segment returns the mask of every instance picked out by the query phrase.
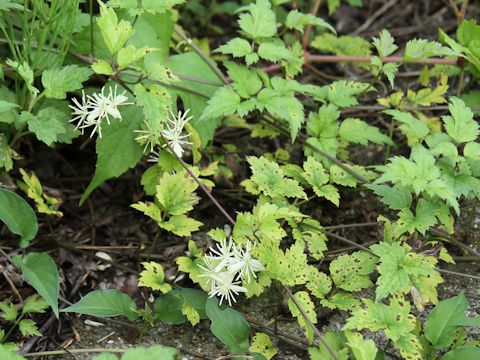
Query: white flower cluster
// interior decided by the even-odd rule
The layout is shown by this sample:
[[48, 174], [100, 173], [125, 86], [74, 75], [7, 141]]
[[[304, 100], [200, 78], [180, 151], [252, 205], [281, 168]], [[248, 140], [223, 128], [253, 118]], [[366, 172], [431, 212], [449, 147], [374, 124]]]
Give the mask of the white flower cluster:
[[200, 266], [205, 273], [199, 276], [208, 278], [208, 283], [211, 287], [209, 293], [209, 297], [220, 296], [220, 305], [225, 298], [231, 307], [232, 301], [236, 302], [235, 296], [242, 292], [247, 292], [247, 290], [242, 284], [249, 282], [252, 276], [256, 279], [256, 272], [266, 270], [261, 262], [251, 256], [251, 245], [248, 241], [244, 249], [234, 244], [231, 238], [227, 241], [224, 241], [216, 245], [216, 248], [211, 248], [210, 253], [204, 256], [205, 266]]
[[68, 105], [73, 110], [72, 115], [74, 116], [70, 122], [77, 122], [76, 129], [80, 129], [83, 135], [84, 129], [89, 127], [93, 127], [90, 137], [97, 132], [100, 138], [102, 135], [102, 123], [105, 119], [108, 125], [110, 125], [110, 116], [115, 119], [123, 120], [117, 106], [133, 104], [125, 102], [129, 99], [125, 96], [125, 92], [117, 95], [117, 85], [114, 89], [110, 88], [109, 93], [105, 96], [105, 87], [102, 88], [100, 93], [96, 93], [86, 96], [83, 90], [81, 102], [74, 98], [73, 99], [74, 105]]
[[[144, 153], [150, 146], [150, 153], [155, 154], [157, 158], [153, 157], [150, 159], [154, 161], [158, 160], [158, 156], [158, 152], [154, 151], [154, 148], [159, 145], [163, 137], [177, 157], [182, 158], [184, 151], [184, 146], [192, 144], [186, 140], [190, 135], [189, 133], [183, 134], [183, 131], [186, 123], [194, 117], [190, 116], [188, 118], [189, 108], [184, 112], [179, 111], [176, 116], [173, 112], [169, 112], [171, 117], [167, 118], [166, 129], [159, 131], [155, 131], [147, 120], [145, 121], [146, 129], [142, 130], [136, 130], [134, 131], [140, 134], [135, 140], [145, 144]], [[165, 143], [163, 147], [168, 146]]]

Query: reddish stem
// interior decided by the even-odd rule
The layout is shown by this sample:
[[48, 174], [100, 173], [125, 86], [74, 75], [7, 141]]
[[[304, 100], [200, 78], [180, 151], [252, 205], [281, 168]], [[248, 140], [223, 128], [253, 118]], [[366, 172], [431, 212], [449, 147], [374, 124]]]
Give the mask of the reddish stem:
[[[305, 51], [307, 49], [308, 41], [309, 40], [312, 29], [312, 24], [309, 24], [306, 29], [303, 39], [302, 43], [302, 47]], [[311, 13], [312, 13], [313, 16], [316, 16], [318, 12], [320, 6], [321, 0], [316, 0], [313, 8]]]

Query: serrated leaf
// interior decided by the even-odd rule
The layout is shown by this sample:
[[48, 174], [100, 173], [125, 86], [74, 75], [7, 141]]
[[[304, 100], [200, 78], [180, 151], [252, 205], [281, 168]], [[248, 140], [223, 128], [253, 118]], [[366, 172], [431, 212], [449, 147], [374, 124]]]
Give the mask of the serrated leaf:
[[142, 286], [147, 287], [153, 290], [160, 291], [163, 293], [169, 292], [172, 288], [170, 284], [164, 282], [165, 278], [163, 269], [162, 265], [152, 261], [150, 262], [144, 262], [142, 263], [144, 270], [140, 273], [140, 277], [138, 282], [138, 286]]
[[214, 51], [224, 54], [229, 54], [235, 57], [245, 57], [247, 65], [250, 65], [258, 61], [258, 56], [255, 52], [254, 54], [252, 46], [247, 40], [240, 38], [234, 38], [218, 48]]
[[424, 140], [430, 131], [427, 124], [423, 121], [416, 118], [410, 113], [404, 112], [397, 110], [386, 110], [383, 112], [391, 116], [396, 120], [402, 123], [399, 128], [404, 135], [408, 137], [409, 145], [412, 144], [419, 143]]
[[423, 39], [413, 39], [407, 42], [404, 55], [404, 61], [412, 61], [416, 60], [425, 59], [435, 56], [456, 56], [457, 53], [448, 48], [443, 46], [439, 43], [434, 41], [430, 41]]
[[184, 303], [181, 310], [183, 315], [185, 315], [192, 326], [193, 326], [197, 325], [200, 321], [200, 316], [198, 312], [191, 306], [187, 303]]
[[118, 18], [115, 12], [112, 8], [108, 8], [103, 2], [99, 1], [100, 9], [100, 15], [97, 19], [97, 23], [101, 33], [103, 40], [111, 55], [115, 55], [125, 44], [128, 39], [134, 34], [134, 30], [129, 22], [124, 20], [118, 21]]
[[240, 97], [234, 90], [231, 86], [226, 86], [217, 90], [209, 100], [202, 114], [201, 119], [212, 118], [220, 117], [234, 114], [239, 106], [241, 101]]
[[278, 353], [278, 349], [274, 347], [269, 336], [264, 333], [257, 332], [253, 338], [252, 342], [248, 350], [252, 353], [260, 353], [268, 360], [272, 358]]
[[373, 38], [373, 44], [377, 50], [381, 58], [387, 57], [388, 56], [395, 52], [398, 48], [398, 47], [395, 43], [394, 39], [388, 30], [384, 29], [380, 32], [380, 34], [379, 38]]
[[[299, 325], [305, 329], [306, 335], [310, 343], [312, 343], [314, 334], [313, 329], [309, 322], [315, 324], [318, 322], [315, 310], [315, 306], [307, 292], [303, 291], [298, 291], [293, 295], [296, 301], [295, 303], [292, 299], [288, 299], [288, 305], [289, 309], [293, 316], [297, 318]], [[307, 321], [298, 307], [296, 303], [302, 308], [303, 311], [306, 315], [310, 321], [310, 322]]]
[[379, 256], [380, 262], [378, 269], [380, 276], [377, 280], [376, 296], [378, 301], [385, 298], [389, 295], [401, 293], [409, 293], [413, 285], [417, 289], [424, 302], [431, 302], [435, 303], [438, 299], [436, 289], [437, 285], [444, 281], [435, 269], [436, 259], [431, 257], [409, 252], [398, 243], [389, 244], [385, 242], [380, 242], [382, 243], [371, 246], [371, 249], [375, 255]]
[[210, 331], [221, 341], [226, 345], [231, 353], [236, 354], [241, 354], [248, 350], [249, 344], [249, 336], [250, 327], [248, 323], [241, 313], [229, 307], [223, 309], [219, 307], [217, 298], [208, 298], [206, 305], [206, 313], [211, 322]]
[[388, 144], [393, 145], [393, 141], [387, 136], [381, 133], [379, 129], [376, 127], [369, 125], [365, 122], [359, 119], [352, 118], [347, 118], [341, 123], [338, 134], [340, 137], [349, 142], [357, 143], [362, 145], [366, 145], [370, 142], [378, 144]]
[[96, 170], [93, 178], [81, 198], [80, 203], [82, 205], [92, 192], [105, 181], [114, 177], [118, 177], [130, 168], [136, 165], [141, 158], [143, 153], [142, 148], [134, 138], [138, 135], [133, 131], [138, 129], [143, 118], [141, 112], [138, 108], [131, 106], [122, 111], [123, 121], [114, 121], [108, 126], [103, 129], [103, 136], [97, 139], [96, 148], [97, 155]]
[[22, 309], [22, 314], [37, 313], [42, 313], [46, 312], [44, 310], [49, 307], [48, 303], [43, 299], [40, 297], [36, 295], [32, 295], [27, 298], [24, 303]]
[[45, 89], [45, 96], [48, 98], [61, 99], [65, 99], [68, 91], [69, 93], [82, 88], [82, 83], [89, 79], [91, 74], [91, 70], [85, 67], [81, 67], [77, 65], [68, 65], [61, 68], [47, 69], [42, 74], [42, 83]]
[[297, 10], [293, 10], [289, 12], [285, 21], [285, 26], [289, 29], [293, 29], [297, 30], [302, 33], [304, 29], [307, 25], [312, 25], [329, 30], [333, 33], [336, 33], [335, 29], [329, 24], [324, 20], [318, 17], [317, 17], [310, 13], [307, 14], [301, 13]]
[[122, 48], [118, 51], [117, 58], [118, 66], [119, 70], [125, 69], [125, 68], [138, 62], [144, 58], [148, 54], [157, 49], [150, 48], [145, 46], [140, 48], [136, 48], [136, 47], [132, 45], [127, 46]]
[[30, 131], [34, 133], [38, 140], [42, 141], [49, 146], [56, 142], [60, 141], [62, 135], [67, 133], [70, 131], [69, 116], [56, 108], [52, 107], [42, 108], [35, 116], [29, 112], [23, 111], [20, 116], [22, 122], [26, 122]]
[[277, 163], [271, 161], [264, 157], [256, 158], [258, 157], [249, 156], [247, 160], [252, 171], [251, 180], [257, 184], [259, 190], [263, 192], [266, 195], [273, 198], [278, 197], [294, 197], [307, 199], [307, 197], [299, 183], [295, 180], [286, 178], [283, 171]]
[[156, 127], [160, 129], [161, 124], [166, 122], [166, 119], [170, 117], [169, 113], [172, 109], [172, 100], [169, 92], [163, 87], [157, 84], [149, 84], [145, 85], [141, 84], [137, 84], [134, 88], [134, 92], [137, 104], [142, 107], [145, 118], [155, 123]]
[[111, 64], [104, 60], [100, 59], [96, 61], [91, 65], [92, 70], [97, 74], [108, 75], [113, 75], [116, 73], [115, 72], [112, 67]]
[[164, 212], [170, 215], [182, 215], [192, 210], [194, 205], [199, 201], [194, 192], [198, 188], [198, 184], [194, 181], [185, 172], [173, 174], [164, 173], [159, 183], [156, 188], [156, 199]]
[[191, 236], [192, 232], [199, 230], [203, 223], [185, 215], [174, 215], [169, 218], [168, 221], [163, 221], [158, 225], [166, 230], [171, 232], [178, 236]]
[[239, 21], [238, 22], [241, 29], [246, 35], [252, 39], [257, 40], [263, 38], [268, 38], [276, 35], [277, 31], [276, 17], [271, 7], [270, 1], [266, 0], [257, 0], [256, 3], [252, 3], [237, 10], [242, 12], [239, 17]]
[[330, 263], [330, 273], [333, 281], [337, 287], [349, 291], [358, 291], [364, 288], [369, 288], [372, 284], [369, 275], [376, 269], [377, 260], [375, 257], [365, 252], [360, 251], [349, 255], [344, 255], [340, 256]]
[[398, 210], [409, 209], [411, 205], [412, 201], [412, 197], [410, 192], [403, 187], [398, 186], [392, 187], [386, 185], [370, 184], [365, 185], [370, 189], [374, 191], [375, 194], [381, 197], [382, 202], [388, 205], [391, 209]]
[[69, 312], [100, 317], [113, 317], [123, 315], [132, 321], [138, 318], [135, 302], [128, 295], [116, 290], [96, 290], [90, 292], [76, 303], [60, 311], [65, 312]]
[[0, 311], [2, 311], [2, 313], [1, 317], [7, 321], [9, 321], [13, 322], [16, 320], [18, 313], [17, 307], [12, 303], [0, 302]]
[[232, 86], [235, 91], [243, 98], [248, 98], [258, 93], [262, 87], [262, 82], [260, 78], [257, 73], [251, 70], [244, 66], [231, 62], [225, 62], [224, 64], [227, 69], [228, 74], [233, 82]]
[[287, 61], [291, 61], [294, 57], [291, 51], [287, 48], [283, 42], [262, 42], [258, 48], [258, 55], [263, 59], [273, 62], [277, 62], [283, 60]]
[[378, 351], [373, 340], [371, 339], [365, 340], [361, 334], [356, 332], [345, 331], [344, 333], [347, 340], [347, 344], [350, 348], [352, 352], [355, 359], [358, 360], [368, 360], [375, 359]]
[[449, 136], [450, 136], [458, 143], [474, 141], [479, 136], [479, 127], [477, 122], [473, 118], [474, 115], [470, 108], [468, 108], [462, 100], [456, 97], [451, 97], [449, 105], [450, 115], [442, 116], [445, 128]]
[[22, 274], [28, 282], [43, 298], [51, 307], [56, 317], [58, 318], [59, 276], [55, 261], [46, 253], [39, 253], [31, 252], [24, 256], [16, 256], [12, 258], [12, 262], [21, 268]]
[[24, 336], [40, 336], [42, 335], [35, 324], [34, 320], [28, 319], [23, 319], [18, 323], [20, 333]]
[[475, 142], [469, 142], [465, 145], [463, 153], [466, 158], [476, 161], [480, 161], [480, 144]]
[[353, 295], [353, 294], [342, 291], [340, 291], [327, 298], [321, 300], [321, 305], [327, 308], [332, 309], [337, 309], [345, 311], [352, 311], [352, 310], [360, 307], [360, 303]]
[[24, 248], [28, 246], [29, 242], [35, 237], [38, 231], [38, 221], [35, 213], [28, 203], [23, 198], [11, 191], [6, 189], [0, 188], [0, 220], [5, 223], [11, 232], [21, 236], [20, 247]]
[[354, 56], [371, 56], [370, 43], [363, 38], [358, 36], [348, 36], [350, 35], [337, 36], [329, 33], [325, 33], [315, 37], [311, 44], [312, 47], [321, 51], [322, 52], [333, 53], [337, 55]]
[[340, 80], [334, 82], [328, 87], [328, 91], [327, 96], [329, 101], [334, 104], [341, 108], [346, 107], [358, 105], [357, 96], [369, 90], [370, 86], [369, 84], [353, 81]]

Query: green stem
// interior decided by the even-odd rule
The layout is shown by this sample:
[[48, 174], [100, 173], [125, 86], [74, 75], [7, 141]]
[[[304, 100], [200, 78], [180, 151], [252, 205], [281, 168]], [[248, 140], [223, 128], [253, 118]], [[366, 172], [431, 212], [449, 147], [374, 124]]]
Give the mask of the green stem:
[[3, 337], [2, 342], [3, 343], [7, 342], [6, 341], [9, 337], [13, 331], [18, 325], [19, 323], [22, 319], [24, 315], [25, 314], [21, 314], [16, 320], [15, 322], [10, 328], [5, 336]]

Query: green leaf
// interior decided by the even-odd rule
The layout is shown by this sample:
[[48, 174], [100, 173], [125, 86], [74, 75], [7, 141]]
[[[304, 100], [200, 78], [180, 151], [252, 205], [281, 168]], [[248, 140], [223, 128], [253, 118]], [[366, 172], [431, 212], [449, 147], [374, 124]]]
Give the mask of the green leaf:
[[398, 47], [395, 43], [394, 39], [388, 30], [384, 29], [383, 29], [380, 34], [379, 38], [373, 38], [373, 44], [377, 50], [380, 57], [383, 58], [388, 56], [395, 52], [398, 48]]
[[294, 59], [293, 53], [286, 47], [284, 43], [280, 41], [281, 42], [262, 42], [259, 46], [258, 51], [258, 55], [263, 59], [273, 62], [277, 62], [282, 60], [291, 61]]
[[423, 234], [432, 226], [436, 225], [436, 217], [437, 213], [436, 208], [433, 204], [423, 198], [418, 201], [415, 214], [408, 209], [404, 209], [400, 212], [399, 217], [399, 223], [403, 232], [408, 232], [411, 234], [417, 231]]
[[383, 112], [391, 116], [396, 120], [403, 124], [398, 127], [404, 135], [408, 137], [409, 144], [419, 143], [424, 140], [430, 131], [427, 124], [423, 121], [416, 118], [411, 114], [407, 112], [403, 112], [398, 110], [386, 110]]
[[65, 312], [69, 312], [100, 317], [113, 317], [123, 315], [132, 321], [138, 318], [135, 302], [128, 295], [116, 290], [96, 290], [89, 293], [78, 301], [78, 302], [60, 311]]
[[159, 226], [179, 236], [191, 236], [192, 232], [199, 230], [203, 223], [185, 215], [174, 215], [169, 218], [168, 221], [159, 222]]
[[43, 299], [40, 297], [36, 295], [32, 295], [27, 298], [24, 303], [22, 309], [22, 314], [39, 313], [44, 313], [46, 308], [48, 308], [49, 304]]
[[251, 180], [255, 182], [258, 186], [258, 189], [268, 196], [273, 198], [280, 197], [294, 197], [306, 199], [307, 197], [299, 183], [295, 180], [286, 178], [283, 171], [278, 164], [269, 160], [263, 156], [259, 158], [251, 156], [246, 158], [252, 171], [252, 175]]
[[19, 355], [13, 350], [8, 349], [7, 346], [9, 344], [0, 344], [0, 358], [3, 360], [27, 360], [24, 357]]
[[358, 360], [368, 360], [375, 359], [378, 351], [373, 340], [371, 339], [365, 340], [362, 335], [362, 334], [355, 332], [346, 331], [344, 334], [347, 340], [347, 344], [350, 348], [355, 359]]
[[69, 124], [70, 117], [65, 113], [58, 109], [53, 107], [48, 107], [42, 109], [35, 115], [25, 111], [21, 113], [21, 120], [27, 122], [29, 130], [34, 133], [38, 140], [42, 141], [50, 147], [54, 142], [58, 142], [62, 140], [62, 135], [68, 134], [71, 130], [71, 124]]
[[105, 181], [111, 178], [120, 176], [127, 170], [137, 164], [143, 154], [142, 148], [134, 138], [138, 135], [133, 131], [138, 129], [143, 118], [141, 112], [138, 108], [131, 106], [122, 111], [123, 121], [114, 121], [102, 130], [103, 136], [97, 139], [96, 150], [98, 156], [96, 166], [95, 174], [82, 197], [79, 204], [83, 204], [92, 192]]
[[263, 38], [267, 38], [275, 36], [277, 32], [277, 27], [275, 14], [271, 7], [270, 1], [266, 0], [257, 0], [256, 3], [252, 3], [237, 10], [242, 12], [239, 17], [239, 21], [238, 22], [241, 29], [249, 38], [256, 40]]
[[337, 36], [329, 33], [325, 33], [315, 37], [311, 44], [312, 47], [321, 51], [322, 52], [332, 53], [337, 55], [354, 56], [371, 56], [370, 43], [363, 38], [358, 36], [348, 36], [350, 35]]
[[398, 186], [392, 187], [385, 185], [372, 184], [368, 184], [365, 186], [374, 191], [375, 194], [381, 197], [381, 201], [388, 205], [392, 210], [398, 210], [409, 209], [411, 205], [412, 201], [412, 196], [410, 192], [403, 187]]
[[407, 42], [404, 55], [404, 61], [408, 62], [409, 61], [424, 59], [435, 56], [454, 56], [458, 55], [456, 51], [453, 51], [447, 47], [442, 46], [440, 43], [434, 41], [430, 41], [423, 39], [414, 39]]
[[16, 61], [10, 60], [12, 59], [7, 59], [6, 62], [7, 65], [12, 67], [17, 73], [25, 82], [29, 91], [33, 94], [38, 94], [39, 90], [33, 86], [34, 80], [34, 73], [27, 62], [24, 62], [20, 63]]
[[231, 62], [225, 62], [224, 64], [227, 69], [228, 74], [233, 82], [232, 87], [240, 96], [244, 98], [248, 98], [258, 93], [262, 87], [262, 82], [260, 78], [257, 73], [251, 70], [244, 66]]
[[65, 99], [68, 91], [69, 93], [82, 88], [82, 83], [89, 79], [91, 74], [91, 70], [85, 67], [81, 67], [77, 65], [68, 65], [61, 68], [47, 69], [42, 74], [42, 83], [45, 89], [45, 96], [48, 98], [61, 99]]
[[358, 105], [358, 101], [357, 96], [367, 91], [374, 91], [371, 89], [369, 84], [353, 81], [340, 80], [332, 83], [328, 88], [327, 97], [330, 102], [340, 107], [346, 107]]
[[440, 359], [443, 360], [456, 360], [460, 359], [465, 360], [475, 360], [480, 358], [480, 347], [468, 346], [460, 346], [456, 348], [455, 349], [448, 352]]
[[173, 72], [201, 79], [216, 84], [216, 86], [182, 79], [180, 85], [187, 89], [192, 89], [203, 95], [194, 94], [190, 92], [176, 89], [174, 91], [171, 89], [172, 96], [180, 96], [185, 107], [191, 109], [193, 118], [190, 122], [200, 135], [202, 144], [204, 148], [213, 137], [214, 132], [220, 123], [221, 114], [214, 116], [206, 112], [207, 100], [206, 96], [210, 97], [219, 89], [218, 86], [223, 84], [219, 82], [218, 75], [209, 67], [203, 59], [194, 52], [189, 52], [183, 54], [172, 56], [162, 62], [166, 66]]
[[164, 282], [165, 278], [163, 268], [160, 264], [152, 261], [150, 262], [143, 262], [144, 271], [140, 272], [140, 277], [138, 283], [138, 287], [142, 286], [151, 288], [153, 290], [160, 291], [163, 293], [169, 292], [172, 288], [170, 284]]
[[22, 257], [18, 255], [12, 258], [12, 262], [21, 268], [22, 274], [30, 285], [37, 291], [50, 306], [58, 319], [59, 276], [55, 261], [46, 253], [38, 253], [32, 252]]
[[96, 61], [91, 65], [92, 70], [97, 74], [108, 75], [113, 75], [116, 73], [115, 72], [112, 67], [111, 64], [104, 60], [100, 59]]
[[28, 203], [21, 197], [15, 193], [0, 187], [0, 220], [5, 223], [11, 232], [21, 236], [20, 247], [24, 248], [28, 246], [29, 242], [35, 237], [38, 231], [38, 221], [35, 213]]
[[168, 360], [176, 360], [179, 354], [177, 349], [160, 345], [155, 345], [149, 348], [139, 347], [134, 349], [130, 349], [125, 352], [122, 357], [121, 360]]
[[392, 294], [403, 293], [407, 293], [411, 291], [412, 285], [416, 288], [423, 302], [432, 302], [436, 303], [438, 301], [436, 288], [443, 280], [435, 269], [436, 260], [435, 258], [408, 251], [398, 243], [387, 244], [385, 241], [371, 246], [372, 252], [379, 257], [380, 262], [378, 269], [380, 276], [377, 280], [376, 296], [377, 300], [381, 300]]
[[0, 302], [0, 310], [4, 313], [1, 315], [5, 320], [13, 322], [16, 320], [18, 313], [17, 307], [12, 303]]
[[357, 143], [363, 145], [367, 145], [369, 141], [373, 143], [380, 144], [388, 144], [393, 145], [392, 140], [387, 136], [381, 133], [379, 129], [376, 127], [368, 125], [367, 123], [359, 119], [352, 118], [348, 118], [341, 122], [338, 135], [345, 140], [349, 142]]
[[454, 334], [460, 326], [459, 323], [466, 318], [467, 305], [467, 300], [462, 290], [459, 295], [442, 301], [436, 305], [434, 309], [430, 313], [425, 324], [425, 337], [431, 342], [435, 349], [444, 349], [449, 347], [452, 343], [454, 339]]
[[8, 172], [13, 169], [13, 158], [14, 154], [12, 150], [9, 145], [9, 142], [7, 138], [6, 134], [2, 133], [1, 135], [0, 133], [0, 169], [3, 168]]
[[[327, 343], [332, 350], [336, 353], [338, 360], [348, 360], [349, 358], [348, 349], [342, 337], [339, 332], [327, 331], [324, 335], [325, 342]], [[308, 353], [310, 357], [310, 360], [335, 360], [335, 359], [330, 352], [323, 343], [324, 342], [319, 342], [319, 348], [308, 347]]]
[[254, 51], [251, 44], [247, 40], [240, 38], [234, 38], [218, 48], [214, 51], [224, 54], [229, 54], [236, 58], [241, 57], [245, 57], [246, 62], [247, 66], [257, 62], [259, 58], [257, 54], [252, 51]]
[[463, 153], [466, 158], [476, 161], [480, 161], [480, 144], [475, 142], [469, 142], [465, 145]]
[[299, 31], [303, 33], [304, 28], [308, 25], [312, 25], [329, 30], [333, 33], [336, 33], [335, 29], [329, 24], [324, 20], [318, 17], [317, 17], [310, 13], [306, 14], [298, 12], [298, 10], [293, 10], [288, 13], [285, 23], [285, 26], [289, 29], [294, 29]]
[[249, 346], [249, 336], [250, 326], [241, 313], [229, 307], [222, 310], [218, 305], [218, 300], [215, 298], [208, 298], [206, 305], [206, 313], [211, 322], [210, 330], [218, 339], [228, 347], [229, 351], [235, 354], [241, 354], [247, 351]]
[[29, 319], [23, 319], [18, 323], [20, 333], [24, 336], [42, 336], [42, 335], [35, 324], [33, 320]]
[[364, 288], [367, 288], [373, 285], [369, 275], [375, 270], [377, 263], [377, 259], [372, 255], [362, 251], [358, 251], [350, 255], [342, 255], [340, 256], [330, 263], [330, 274], [335, 285], [340, 288], [349, 291], [358, 291]]
[[103, 40], [111, 55], [115, 55], [125, 44], [128, 39], [133, 35], [134, 31], [130, 23], [124, 20], [118, 21], [118, 18], [115, 12], [112, 8], [108, 8], [102, 1], [98, 1], [100, 8], [100, 15], [97, 19], [97, 23], [101, 33]]
[[479, 136], [479, 127], [477, 122], [473, 118], [474, 115], [470, 108], [468, 108], [462, 100], [456, 97], [451, 97], [450, 100], [449, 108], [451, 116], [447, 115], [442, 117], [446, 131], [457, 143], [460, 143], [473, 141]]
[[268, 360], [272, 358], [278, 353], [278, 349], [274, 347], [269, 336], [264, 333], [257, 332], [253, 338], [252, 342], [249, 348], [250, 353], [257, 353], [261, 354]]
[[199, 319], [206, 319], [207, 317], [205, 308], [208, 297], [205, 293], [199, 290], [187, 288], [176, 288], [170, 292], [157, 298], [154, 305], [155, 318], [167, 324], [180, 324], [186, 322], [188, 319], [184, 310], [185, 304], [199, 314]]
[[169, 113], [172, 109], [172, 100], [169, 92], [163, 87], [157, 84], [148, 84], [144, 85], [140, 83], [134, 86], [134, 92], [137, 104], [142, 107], [145, 118], [158, 125], [157, 128], [160, 132], [160, 124], [166, 123], [166, 119], [170, 117]]
[[131, 44], [127, 46], [120, 49], [117, 55], [118, 68], [121, 70], [127, 68], [127, 67], [136, 63], [143, 59], [146, 55], [157, 49], [146, 47], [137, 48]]
[[392, 298], [389, 306], [379, 302], [376, 303], [369, 299], [362, 299], [366, 307], [353, 310], [352, 315], [348, 320], [342, 330], [358, 330], [367, 329], [373, 332], [383, 330], [386, 337], [393, 341], [395, 346], [399, 349], [402, 356], [406, 358], [420, 358], [421, 345], [418, 339], [412, 333], [415, 328], [415, 317], [410, 314], [410, 303], [404, 300], [396, 298]]
[[201, 119], [216, 118], [228, 115], [234, 114], [239, 106], [241, 101], [240, 97], [231, 86], [226, 86], [217, 90], [209, 100], [207, 105], [202, 114]]
[[164, 173], [159, 184], [156, 188], [156, 198], [164, 211], [170, 215], [182, 215], [192, 210], [194, 205], [199, 201], [194, 192], [197, 188], [198, 184], [183, 172], [174, 174]]
[[[297, 318], [299, 325], [305, 329], [306, 335], [310, 343], [314, 342], [313, 341], [314, 335], [313, 329], [310, 323], [317, 324], [317, 318], [315, 310], [315, 306], [310, 298], [309, 294], [305, 291], [298, 291], [293, 295], [296, 301], [295, 303], [292, 299], [288, 299], [288, 305], [289, 309], [293, 316]], [[298, 308], [301, 307], [303, 311], [306, 315], [310, 321], [309, 323], [303, 315], [302, 311]], [[295, 304], [297, 303], [298, 303], [299, 307]]]
[[115, 355], [111, 353], [102, 353], [99, 355], [97, 355], [92, 358], [92, 360], [118, 360], [118, 357]]

